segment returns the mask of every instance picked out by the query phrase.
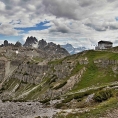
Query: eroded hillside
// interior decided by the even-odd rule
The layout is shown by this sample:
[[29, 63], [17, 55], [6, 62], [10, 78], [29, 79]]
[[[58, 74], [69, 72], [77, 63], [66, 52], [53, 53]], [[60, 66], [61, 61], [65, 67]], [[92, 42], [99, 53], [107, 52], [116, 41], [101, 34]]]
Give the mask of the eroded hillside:
[[[85, 108], [83, 112], [87, 110], [86, 107], [93, 107], [93, 105], [96, 110], [98, 107], [98, 103], [94, 101], [94, 96], [100, 91], [111, 90], [112, 92], [113, 93], [106, 97], [113, 97], [109, 104], [113, 103], [117, 103], [118, 85], [118, 57], [117, 53], [109, 50], [110, 51], [98, 51], [88, 50], [90, 51], [85, 51], [81, 53], [65, 57], [66, 58], [56, 59], [52, 61], [43, 58], [43, 59], [35, 57], [31, 59], [26, 59], [21, 61], [15, 60], [10, 61], [10, 67], [14, 66], [14, 70], [9, 70], [13, 73], [10, 76], [3, 80], [1, 87], [0, 94], [1, 99], [4, 101], [8, 100], [13, 101], [39, 101], [48, 105], [49, 101], [51, 100], [55, 100], [59, 99], [59, 102], [54, 105], [57, 108], [66, 109]], [[0, 66], [6, 68], [1, 70], [1, 72], [5, 74], [5, 69], [9, 69], [4, 64], [2, 59]], [[71, 112], [72, 114], [69, 116], [73, 115], [73, 112], [77, 112], [77, 116], [79, 114], [78, 111], [74, 110], [76, 111]], [[88, 112], [92, 109], [90, 109], [86, 112]], [[104, 104], [101, 106], [104, 107]], [[68, 115], [68, 111], [63, 111], [67, 112]], [[1, 55], [1, 59], [3, 58]], [[8, 58], [5, 59], [8, 60]], [[65, 114], [60, 114], [63, 115]]]

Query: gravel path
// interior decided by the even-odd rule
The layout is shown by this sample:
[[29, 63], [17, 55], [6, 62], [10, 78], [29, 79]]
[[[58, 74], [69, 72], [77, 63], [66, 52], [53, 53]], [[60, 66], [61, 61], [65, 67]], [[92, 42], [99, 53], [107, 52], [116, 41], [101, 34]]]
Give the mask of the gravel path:
[[42, 117], [47, 116], [49, 118], [53, 118], [51, 117], [59, 111], [57, 110], [56, 110], [53, 108], [44, 108], [41, 103], [37, 102], [4, 102], [4, 103], [0, 101], [0, 118], [34, 118], [38, 116]]
[[106, 118], [118, 118], [118, 109], [115, 109], [111, 111], [107, 111], [107, 113], [105, 117]]

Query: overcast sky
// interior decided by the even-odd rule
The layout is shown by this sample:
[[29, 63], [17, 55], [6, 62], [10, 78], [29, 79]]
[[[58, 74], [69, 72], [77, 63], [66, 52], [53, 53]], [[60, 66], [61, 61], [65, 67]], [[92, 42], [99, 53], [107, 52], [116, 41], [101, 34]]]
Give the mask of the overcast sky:
[[49, 42], [53, 42], [59, 44], [64, 44], [69, 43], [74, 44], [72, 45], [76, 47], [80, 46], [84, 46], [88, 48], [93, 48], [94, 44], [96, 46], [98, 41], [103, 40], [112, 41], [114, 44], [114, 46], [118, 45], [118, 0], [0, 0], [0, 43], [3, 43], [3, 40], [7, 40], [10, 42], [14, 42], [19, 40], [19, 41], [23, 43], [26, 40], [27, 36], [34, 36], [39, 40], [44, 39]]

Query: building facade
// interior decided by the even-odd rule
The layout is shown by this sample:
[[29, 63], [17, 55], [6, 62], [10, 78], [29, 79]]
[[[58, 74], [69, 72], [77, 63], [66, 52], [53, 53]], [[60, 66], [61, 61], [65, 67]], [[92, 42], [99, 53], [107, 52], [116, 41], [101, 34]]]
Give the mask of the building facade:
[[98, 47], [96, 47], [96, 50], [99, 50], [112, 48], [113, 43], [109, 41], [99, 41], [98, 43]]

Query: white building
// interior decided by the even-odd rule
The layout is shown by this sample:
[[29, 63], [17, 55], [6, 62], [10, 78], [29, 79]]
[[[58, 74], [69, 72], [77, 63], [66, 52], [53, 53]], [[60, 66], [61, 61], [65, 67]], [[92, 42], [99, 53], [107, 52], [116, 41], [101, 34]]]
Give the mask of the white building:
[[96, 50], [99, 50], [112, 48], [113, 43], [109, 41], [99, 41], [98, 43], [98, 47], [96, 47]]

